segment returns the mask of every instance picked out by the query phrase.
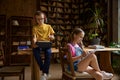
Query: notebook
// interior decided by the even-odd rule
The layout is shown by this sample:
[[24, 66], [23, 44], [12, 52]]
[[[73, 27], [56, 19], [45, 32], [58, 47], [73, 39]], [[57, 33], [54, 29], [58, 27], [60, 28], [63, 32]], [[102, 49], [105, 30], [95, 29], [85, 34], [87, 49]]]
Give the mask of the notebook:
[[52, 42], [44, 41], [40, 41], [35, 43], [41, 48], [51, 48], [52, 46]]

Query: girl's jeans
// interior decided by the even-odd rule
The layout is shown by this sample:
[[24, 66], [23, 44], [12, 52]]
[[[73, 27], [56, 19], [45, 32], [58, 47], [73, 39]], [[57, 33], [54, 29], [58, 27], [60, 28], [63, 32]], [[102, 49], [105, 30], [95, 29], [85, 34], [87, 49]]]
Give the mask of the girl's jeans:
[[[50, 63], [51, 55], [51, 48], [44, 48], [36, 47], [38, 48], [33, 48], [33, 54], [36, 60], [38, 65], [39, 65], [40, 70], [44, 73], [48, 74], [49, 72]], [[43, 61], [40, 55], [41, 55], [41, 50], [43, 52], [44, 50], [44, 54], [45, 58], [43, 63]]]

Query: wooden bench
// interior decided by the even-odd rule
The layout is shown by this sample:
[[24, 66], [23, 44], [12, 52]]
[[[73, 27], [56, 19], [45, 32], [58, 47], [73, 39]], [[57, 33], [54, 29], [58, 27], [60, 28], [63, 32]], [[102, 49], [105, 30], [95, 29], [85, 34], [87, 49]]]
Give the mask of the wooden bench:
[[24, 69], [25, 71], [25, 67], [21, 66], [6, 66], [1, 68], [0, 69], [0, 77], [2, 77], [2, 80], [4, 80], [4, 77], [9, 76], [19, 76], [19, 80], [24, 80], [24, 75], [25, 77], [24, 71], [25, 73]]

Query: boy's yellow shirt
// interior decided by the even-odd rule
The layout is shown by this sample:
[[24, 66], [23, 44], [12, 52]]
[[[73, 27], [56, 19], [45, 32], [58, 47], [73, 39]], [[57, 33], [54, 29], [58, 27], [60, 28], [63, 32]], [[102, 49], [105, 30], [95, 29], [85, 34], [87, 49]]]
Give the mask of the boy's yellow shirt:
[[54, 34], [55, 33], [52, 27], [50, 27], [52, 26], [47, 24], [43, 24], [39, 26], [40, 25], [37, 25], [33, 26], [33, 35], [36, 35], [37, 41], [50, 41], [49, 36], [50, 34]]

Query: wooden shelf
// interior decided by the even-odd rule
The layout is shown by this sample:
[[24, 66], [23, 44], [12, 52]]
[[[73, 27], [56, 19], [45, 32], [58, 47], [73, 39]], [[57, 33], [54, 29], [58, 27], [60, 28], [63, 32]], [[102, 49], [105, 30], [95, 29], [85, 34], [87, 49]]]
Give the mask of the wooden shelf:
[[27, 47], [31, 48], [32, 40], [32, 17], [16, 16], [11, 16], [9, 19], [9, 30], [10, 28], [9, 33], [9, 37], [10, 41], [9, 44], [10, 52], [9, 50], [10, 56], [9, 54], [10, 58], [10, 65], [16, 64], [15, 65], [29, 64], [31, 63], [30, 60], [30, 53], [28, 50], [27, 52], [22, 50], [18, 50], [19, 46], [23, 46], [23, 47], [27, 46]]
[[[5, 65], [6, 64], [6, 53], [8, 52], [6, 51], [7, 50], [7, 26], [6, 26], [6, 15], [0, 15], [0, 62], [4, 63], [2, 65]], [[1, 65], [0, 66], [1, 66]]]

